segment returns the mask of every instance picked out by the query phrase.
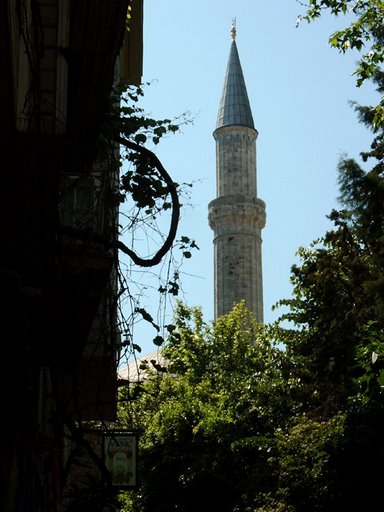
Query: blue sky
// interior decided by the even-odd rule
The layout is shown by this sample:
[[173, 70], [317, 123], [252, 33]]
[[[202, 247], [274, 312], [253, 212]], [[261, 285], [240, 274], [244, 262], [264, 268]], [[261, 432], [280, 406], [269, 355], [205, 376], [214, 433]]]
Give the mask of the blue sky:
[[[370, 144], [371, 134], [359, 123], [349, 101], [354, 100], [363, 104], [372, 104], [378, 97], [369, 83], [357, 89], [353, 75], [357, 54], [342, 54], [328, 46], [328, 35], [348, 22], [342, 17], [336, 20], [328, 16], [312, 24], [303, 23], [297, 28], [296, 19], [305, 9], [295, 0], [193, 0], [144, 0], [144, 49], [143, 82], [150, 82], [139, 105], [154, 118], [174, 118], [186, 112], [195, 120], [182, 128], [181, 132], [164, 139], [153, 149], [175, 181], [195, 183], [190, 191], [189, 206], [183, 207], [178, 236], [185, 235], [195, 240], [200, 249], [181, 268], [182, 293], [180, 297], [188, 306], [201, 306], [206, 320], [213, 320], [213, 252], [212, 233], [207, 220], [207, 205], [215, 196], [215, 146], [213, 134], [231, 42], [230, 33], [232, 19], [237, 18], [237, 45], [256, 127], [259, 133], [257, 144], [257, 166], [258, 196], [266, 202], [267, 219], [262, 245], [265, 323], [273, 321], [279, 315], [271, 309], [277, 300], [291, 296], [290, 271], [297, 250], [323, 234], [330, 225], [325, 216], [337, 205], [337, 163], [343, 153], [355, 157]], [[151, 340], [154, 333], [143, 328], [143, 324], [135, 326], [134, 341], [142, 347], [142, 355], [155, 349]], [[143, 304], [157, 321], [156, 297], [146, 288], [143, 294]], [[161, 265], [152, 271], [160, 271]]]

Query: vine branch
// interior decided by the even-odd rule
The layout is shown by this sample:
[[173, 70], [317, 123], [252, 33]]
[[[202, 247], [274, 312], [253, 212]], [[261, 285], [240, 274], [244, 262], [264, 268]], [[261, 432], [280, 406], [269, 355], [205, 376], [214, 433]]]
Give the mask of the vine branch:
[[152, 258], [146, 259], [139, 257], [134, 251], [130, 249], [122, 242], [118, 240], [114, 242], [113, 246], [117, 248], [130, 257], [134, 262], [136, 264], [143, 267], [149, 267], [157, 265], [163, 257], [171, 248], [175, 238], [177, 230], [180, 214], [180, 205], [175, 183], [165, 169], [160, 161], [154, 153], [146, 148], [138, 144], [128, 140], [120, 136], [116, 137], [115, 141], [129, 149], [140, 153], [144, 156], [153, 164], [168, 187], [172, 202], [172, 213], [169, 231], [166, 239], [160, 248]]

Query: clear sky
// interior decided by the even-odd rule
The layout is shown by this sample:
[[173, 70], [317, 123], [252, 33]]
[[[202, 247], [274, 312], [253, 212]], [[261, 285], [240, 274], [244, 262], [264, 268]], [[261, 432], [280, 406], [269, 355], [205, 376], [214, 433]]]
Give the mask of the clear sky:
[[[230, 33], [232, 19], [236, 17], [238, 50], [256, 127], [259, 133], [257, 144], [257, 168], [258, 196], [266, 202], [267, 222], [262, 234], [263, 248], [264, 322], [272, 322], [279, 315], [271, 309], [278, 299], [291, 297], [290, 271], [297, 249], [324, 234], [330, 224], [326, 217], [337, 204], [337, 164], [341, 154], [357, 157], [360, 151], [367, 149], [372, 136], [359, 122], [348, 101], [355, 100], [362, 104], [372, 104], [377, 97], [369, 83], [357, 89], [353, 75], [357, 54], [343, 55], [328, 46], [328, 35], [348, 22], [342, 17], [336, 20], [328, 16], [311, 24], [304, 22], [297, 28], [296, 19], [305, 9], [295, 0], [144, 0], [144, 47], [143, 82], [150, 82], [139, 105], [155, 118], [174, 118], [188, 111], [194, 122], [183, 127], [180, 133], [168, 137], [153, 149], [176, 182], [194, 182], [188, 206], [183, 207], [179, 233], [195, 240], [200, 249], [183, 263], [181, 276], [183, 292], [180, 297], [188, 306], [201, 306], [206, 320], [213, 320], [213, 234], [207, 222], [208, 203], [215, 198], [215, 144], [213, 136], [231, 42]], [[140, 325], [135, 328], [134, 342], [141, 345], [143, 355], [157, 348], [152, 343], [153, 331], [147, 333]], [[143, 306], [148, 308], [156, 320], [157, 309], [149, 290], [143, 294]]]

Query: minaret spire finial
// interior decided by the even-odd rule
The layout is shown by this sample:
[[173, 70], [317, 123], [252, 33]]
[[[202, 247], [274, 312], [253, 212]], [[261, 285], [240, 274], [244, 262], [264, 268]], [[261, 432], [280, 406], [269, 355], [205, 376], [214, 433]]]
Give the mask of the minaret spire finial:
[[236, 37], [236, 32], [237, 34], [236, 27], [236, 18], [234, 18], [232, 19], [231, 34], [232, 40], [235, 41]]

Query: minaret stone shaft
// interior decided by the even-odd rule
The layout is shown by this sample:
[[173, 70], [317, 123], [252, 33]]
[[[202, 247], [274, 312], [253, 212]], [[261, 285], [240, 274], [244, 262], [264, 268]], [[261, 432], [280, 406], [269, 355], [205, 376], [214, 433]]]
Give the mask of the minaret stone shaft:
[[214, 285], [215, 319], [229, 312], [237, 302], [245, 299], [245, 304], [254, 314], [257, 322], [263, 322], [262, 245], [261, 231], [265, 225], [265, 203], [257, 197], [256, 142], [258, 133], [255, 128], [235, 39], [237, 29], [232, 25], [232, 41], [215, 131], [213, 135], [216, 142], [216, 197], [208, 206], [208, 214], [209, 224], [214, 232]]

